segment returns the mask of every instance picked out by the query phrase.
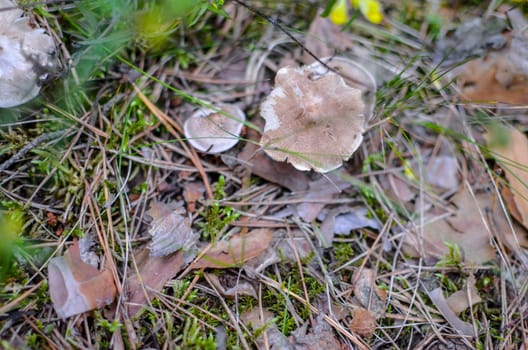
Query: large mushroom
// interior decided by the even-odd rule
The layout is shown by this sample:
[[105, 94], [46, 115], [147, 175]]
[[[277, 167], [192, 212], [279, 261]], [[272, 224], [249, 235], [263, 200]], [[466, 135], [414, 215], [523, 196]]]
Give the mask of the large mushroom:
[[262, 104], [260, 114], [266, 121], [261, 141], [265, 151], [273, 160], [290, 162], [298, 170], [312, 170], [323, 173], [336, 169], [351, 156], [361, 143], [366, 122], [371, 116], [374, 103], [375, 82], [371, 75], [359, 66], [345, 59], [335, 58], [326, 64], [333, 70], [317, 62], [300, 68], [285, 67], [278, 71], [275, 80], [275, 87]]
[[52, 38], [39, 28], [34, 28], [28, 17], [22, 16], [23, 11], [19, 9], [16, 3], [10, 0], [0, 0], [0, 108], [8, 108], [22, 104], [36, 97], [40, 90], [40, 82], [47, 77], [47, 72], [51, 71], [56, 65], [55, 52], [55, 46]]
[[233, 147], [238, 143], [240, 134], [245, 120], [245, 114], [238, 106], [230, 104], [219, 104], [218, 107], [221, 111], [217, 111], [207, 108], [201, 108], [192, 114], [184, 123], [184, 133], [190, 144], [195, 148], [200, 151], [212, 154], [223, 152]]

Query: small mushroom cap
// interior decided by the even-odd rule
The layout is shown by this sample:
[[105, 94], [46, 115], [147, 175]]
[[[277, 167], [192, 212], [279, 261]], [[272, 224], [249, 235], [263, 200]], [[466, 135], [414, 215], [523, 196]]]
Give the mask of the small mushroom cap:
[[195, 148], [200, 151], [212, 154], [223, 152], [235, 146], [239, 141], [238, 137], [240, 134], [246, 118], [242, 110], [236, 105], [221, 104], [217, 107], [230, 116], [228, 116], [207, 108], [201, 108], [191, 115], [184, 123], [184, 133], [190, 144]]
[[[8, 108], [22, 104], [37, 96], [40, 90], [39, 82], [47, 77], [45, 72], [51, 70], [56, 66], [55, 55], [55, 46], [50, 36], [44, 33], [42, 29], [36, 29], [31, 26], [28, 17], [21, 17], [23, 13], [17, 6], [15, 2], [8, 0], [0, 0], [0, 48], [0, 108]], [[10, 10], [2, 10], [7, 8]]]
[[262, 104], [260, 114], [267, 121], [261, 141], [265, 151], [274, 160], [287, 161], [300, 170], [313, 170], [319, 172], [327, 172], [337, 168], [352, 155], [362, 142], [365, 120], [365, 104], [362, 99], [362, 90], [349, 86], [342, 77], [328, 70], [324, 74], [318, 66], [311, 65], [299, 68], [285, 67], [278, 71], [275, 80], [276, 86]]

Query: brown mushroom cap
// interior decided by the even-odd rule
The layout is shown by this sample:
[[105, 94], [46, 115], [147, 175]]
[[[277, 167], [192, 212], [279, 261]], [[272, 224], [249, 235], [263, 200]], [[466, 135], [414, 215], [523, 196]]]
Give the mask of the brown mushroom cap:
[[348, 85], [341, 76], [330, 71], [323, 71], [320, 63], [299, 68], [285, 67], [278, 71], [275, 80], [276, 86], [261, 105], [261, 116], [267, 121], [261, 141], [265, 151], [274, 160], [287, 161], [300, 170], [313, 170], [319, 172], [327, 172], [337, 168], [352, 155], [362, 142], [365, 122], [366, 105], [362, 98], [362, 90]]
[[[365, 108], [364, 112], [365, 116], [365, 121], [369, 121], [372, 116], [375, 104], [376, 82], [372, 74], [359, 64], [347, 58], [336, 56], [334, 57], [330, 57], [322, 58], [321, 61], [325, 62], [328, 66], [335, 70], [345, 81], [348, 86], [361, 90], [363, 102], [365, 103]], [[318, 61], [310, 65], [311, 69], [324, 72], [324, 73], [328, 71], [327, 67], [322, 66]]]
[[200, 151], [212, 154], [220, 153], [229, 149], [236, 145], [245, 120], [245, 115], [241, 109], [235, 105], [221, 104], [217, 107], [230, 116], [227, 116], [221, 113], [208, 108], [201, 108], [191, 115], [184, 123], [184, 133], [190, 144], [195, 148]]

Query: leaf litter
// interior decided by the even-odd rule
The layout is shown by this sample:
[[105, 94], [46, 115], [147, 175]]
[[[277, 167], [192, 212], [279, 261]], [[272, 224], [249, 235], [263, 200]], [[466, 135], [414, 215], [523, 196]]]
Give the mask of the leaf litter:
[[[110, 105], [103, 106], [105, 116], [95, 109], [80, 124], [84, 130], [63, 156], [84, 172], [80, 178], [91, 181], [91, 169], [105, 169], [88, 187], [99, 200], [98, 186], [103, 186], [106, 202], [88, 214], [80, 199], [56, 205], [65, 228], [63, 240], [69, 236], [71, 227], [98, 228], [98, 241], [106, 253], [104, 263], [114, 263], [123, 275], [125, 312], [120, 312], [121, 302], [101, 316], [126, 327], [127, 332], [112, 332], [111, 339], [137, 347], [170, 348], [183, 339], [205, 341], [216, 332], [218, 345], [250, 344], [260, 348], [316, 349], [321, 348], [440, 348], [460, 340], [466, 348], [489, 344], [515, 348], [526, 324], [522, 313], [525, 267], [522, 263], [526, 245], [525, 221], [521, 167], [509, 165], [525, 164], [523, 132], [510, 132], [516, 140], [503, 149], [490, 147], [506, 176], [501, 181], [501, 195], [515, 220], [511, 223], [501, 210], [501, 200], [487, 177], [486, 164], [478, 150], [471, 154], [474, 121], [485, 115], [502, 118], [500, 109], [478, 110], [469, 105], [452, 105], [454, 90], [435, 88], [446, 79], [426, 72], [433, 67], [420, 55], [438, 42], [430, 41], [431, 22], [424, 21], [419, 31], [393, 20], [397, 6], [387, 11], [385, 23], [375, 27], [357, 20], [342, 28], [315, 14], [308, 34], [294, 33], [320, 57], [338, 54], [356, 58], [379, 79], [375, 120], [365, 134], [365, 141], [351, 160], [325, 178], [267, 158], [259, 143], [258, 104], [271, 89], [274, 74], [286, 60], [290, 66], [313, 61], [272, 26], [262, 28], [262, 36], [250, 42], [251, 51], [241, 47], [248, 29], [260, 24], [250, 12], [235, 2], [228, 4], [231, 17], [221, 19], [207, 13], [206, 22], [223, 33], [210, 51], [200, 40], [200, 28], [192, 40], [182, 39], [190, 49], [161, 63], [153, 56], [141, 56], [150, 74], [193, 98], [175, 97], [147, 79], [136, 82], [137, 90], [128, 85], [130, 96], [137, 93], [144, 105], [132, 107], [125, 98], [115, 99], [124, 110], [139, 108], [141, 113], [131, 113], [131, 121], [141, 132], [129, 136], [130, 124], [123, 130]], [[440, 60], [451, 61], [468, 58], [467, 54], [483, 56], [458, 72], [464, 101], [512, 103], [523, 102], [523, 32], [515, 31], [511, 40], [502, 28], [498, 32], [468, 35], [467, 43], [477, 43], [477, 47], [464, 47], [452, 57], [439, 50]], [[250, 122], [236, 148], [221, 156], [198, 154], [188, 147], [177, 128], [198, 99], [221, 103], [242, 101]], [[241, 218], [213, 232], [204, 232], [202, 225], [210, 203], [235, 207]], [[422, 117], [433, 117], [444, 107], [462, 126], [464, 141], [439, 128], [423, 128]], [[84, 344], [92, 344], [92, 332], [107, 341], [98, 313], [85, 313], [82, 327], [67, 327]], [[97, 144], [104, 135], [98, 128], [131, 138], [127, 150], [119, 151], [124, 163], [114, 164], [115, 150]], [[25, 185], [13, 173], [4, 192], [26, 199]], [[24, 320], [25, 327], [1, 327], [0, 336], [18, 340], [24, 329], [41, 331]], [[51, 348], [73, 341], [60, 326], [47, 336]], [[446, 268], [437, 263], [453, 258], [449, 247], [461, 247], [461, 263]], [[227, 179], [220, 198], [215, 199], [210, 185], [221, 175]], [[426, 292], [419, 286], [426, 278], [443, 281], [443, 287]], [[76, 160], [89, 158], [95, 148], [103, 155], [88, 166]], [[20, 303], [21, 312], [29, 311], [49, 315], [49, 308], [39, 309]], [[101, 91], [127, 91], [125, 80], [117, 90], [113, 82]], [[490, 308], [501, 304], [500, 320], [490, 316]], [[112, 192], [115, 179], [128, 186], [118, 193]], [[518, 109], [518, 128], [524, 128], [525, 111]], [[149, 157], [139, 151], [146, 143], [152, 145]], [[164, 128], [152, 123], [150, 112], [163, 122]], [[146, 221], [141, 207], [144, 203], [151, 203]], [[112, 197], [125, 199], [123, 207], [114, 206]], [[133, 170], [128, 178], [121, 177], [127, 165]], [[195, 329], [187, 325], [190, 318], [199, 319]], [[452, 151], [444, 152], [442, 142], [450, 143]], [[404, 204], [401, 211], [387, 197]], [[41, 203], [31, 202], [32, 210], [39, 210]], [[379, 161], [365, 166], [379, 152]], [[241, 311], [251, 305], [252, 317]], [[76, 214], [82, 219], [75, 223], [68, 220]], [[50, 197], [57, 204], [60, 191]], [[218, 292], [213, 299], [209, 292], [211, 287]], [[132, 325], [125, 315], [135, 316]], [[351, 176], [360, 181], [343, 181]], [[14, 298], [9, 307], [21, 302]], [[89, 141], [92, 147], [79, 147]], [[506, 35], [504, 46], [498, 41]], [[438, 309], [443, 317], [433, 315]]]

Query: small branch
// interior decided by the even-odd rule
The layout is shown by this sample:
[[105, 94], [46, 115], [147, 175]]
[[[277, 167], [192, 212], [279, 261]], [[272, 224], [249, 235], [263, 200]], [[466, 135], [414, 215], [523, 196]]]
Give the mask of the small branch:
[[67, 132], [64, 130], [55, 131], [43, 134], [37, 137], [21, 149], [9, 159], [0, 165], [0, 172], [7, 170], [11, 166], [18, 161], [30, 151], [34, 148], [36, 148], [40, 143], [48, 141], [60, 137]]

